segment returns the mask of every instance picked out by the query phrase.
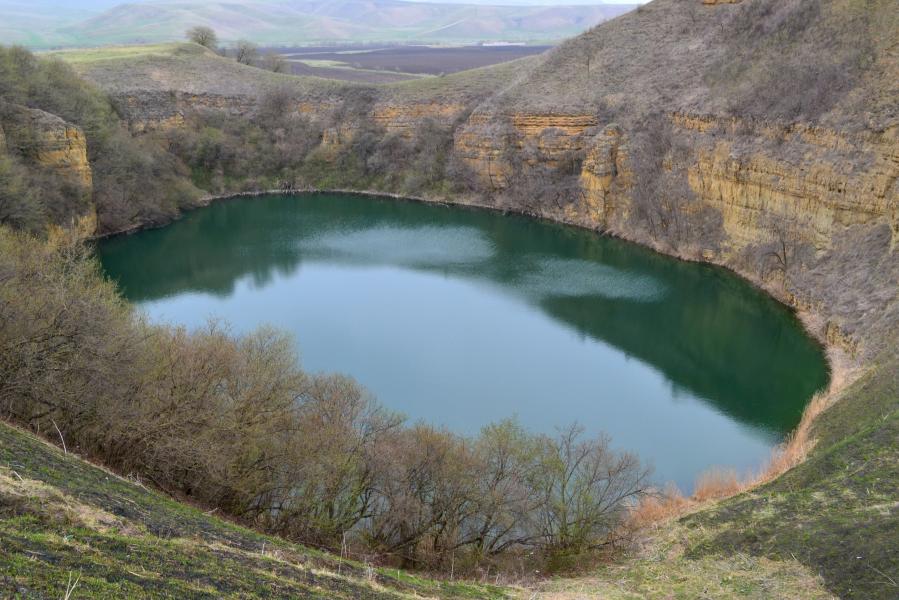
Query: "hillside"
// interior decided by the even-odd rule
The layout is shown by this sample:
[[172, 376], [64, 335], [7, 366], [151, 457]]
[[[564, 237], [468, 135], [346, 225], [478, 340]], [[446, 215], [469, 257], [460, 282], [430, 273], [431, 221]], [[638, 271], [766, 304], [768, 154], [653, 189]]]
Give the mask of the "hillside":
[[125, 479], [87, 463], [24, 432], [0, 423], [0, 593], [0, 597], [58, 598], [65, 596], [68, 588], [75, 584], [74, 598], [219, 598], [223, 597], [260, 598], [276, 597], [397, 599], [402, 598], [505, 598], [510, 592], [494, 586], [433, 581], [393, 569], [383, 569], [346, 560], [243, 528], [147, 489], [138, 479]]
[[635, 5], [605, 4], [562, 6], [527, 6], [417, 2], [390, 0], [329, 2], [320, 0], [293, 0], [289, 1], [259, 0], [241, 3], [195, 0], [191, 2], [152, 1], [148, 2], [98, 2], [58, 11], [55, 3], [42, 2], [24, 3], [17, 0], [1, 0], [0, 11], [6, 18], [3, 27], [5, 42], [24, 44], [31, 47], [80, 46], [168, 42], [181, 39], [188, 28], [198, 25], [212, 26], [225, 43], [245, 38], [264, 45], [288, 45], [343, 41], [361, 42], [380, 41], [396, 42], [467, 43], [496, 40], [513, 41], [556, 41], [575, 35], [596, 24], [632, 9]]
[[[211, 196], [280, 186], [366, 189], [522, 213], [617, 235], [676, 256], [726, 265], [796, 309], [809, 330], [828, 347], [834, 384], [818, 406], [829, 407], [797, 436], [797, 455], [782, 466], [785, 473], [753, 489], [659, 527], [641, 552], [624, 563], [597, 570], [592, 580], [558, 581], [538, 591], [563, 597], [591, 594], [694, 598], [702, 596], [894, 598], [896, 594], [899, 463], [899, 368], [895, 351], [899, 330], [899, 93], [899, 16], [889, 0], [748, 0], [725, 4], [693, 0], [656, 0], [640, 9], [605, 23], [543, 55], [473, 71], [382, 86], [351, 85], [282, 76], [239, 65], [189, 45], [60, 53], [105, 93], [138, 138], [165, 148], [190, 169], [191, 182]], [[138, 215], [123, 223], [128, 229], [149, 224]], [[109, 228], [100, 209], [101, 234]]]

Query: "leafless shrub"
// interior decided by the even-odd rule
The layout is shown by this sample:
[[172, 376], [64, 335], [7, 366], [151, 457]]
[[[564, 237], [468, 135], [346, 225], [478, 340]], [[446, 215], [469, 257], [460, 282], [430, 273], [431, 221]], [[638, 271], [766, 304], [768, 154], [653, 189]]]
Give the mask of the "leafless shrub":
[[401, 418], [384, 410], [353, 381], [341, 376], [311, 376], [299, 369], [292, 340], [268, 328], [236, 338], [217, 322], [195, 331], [145, 324], [104, 280], [83, 245], [65, 235], [44, 243], [0, 227], [0, 415], [41, 431], [59, 432], [70, 450], [91, 455], [124, 472], [135, 473], [172, 494], [179, 494], [285, 537], [330, 548], [356, 548], [405, 565], [467, 569], [510, 553], [538, 561], [593, 552], [619, 542], [618, 525], [625, 517], [627, 505], [642, 494], [645, 475], [633, 456], [610, 451], [606, 438], [587, 439], [575, 426], [554, 437], [527, 433], [511, 421], [491, 426], [472, 439], [424, 425], [405, 427]]
[[186, 33], [187, 40], [213, 50], [217, 47], [218, 42], [218, 38], [214, 30], [207, 26], [196, 26], [189, 29]]
[[262, 68], [275, 73], [289, 73], [289, 64], [281, 55], [271, 52], [267, 52], [259, 62], [259, 66]]
[[233, 51], [234, 58], [238, 63], [246, 65], [254, 65], [258, 59], [259, 53], [258, 47], [255, 43], [245, 40], [240, 40], [235, 45]]
[[642, 229], [653, 242], [664, 244], [677, 251], [689, 243], [707, 248], [716, 248], [723, 237], [720, 214], [713, 209], [697, 201], [687, 181], [685, 169], [691, 158], [690, 149], [672, 133], [670, 123], [663, 115], [656, 113], [645, 118], [634, 132], [628, 146], [630, 159], [634, 174], [632, 197], [631, 225], [638, 231]]
[[791, 217], [769, 212], [761, 216], [758, 224], [766, 241], [749, 246], [745, 252], [754, 263], [756, 271], [763, 280], [776, 275], [785, 289], [789, 286], [792, 278], [804, 270], [814, 258], [815, 253], [814, 246], [810, 240], [815, 237], [814, 226], [808, 218], [797, 216]]

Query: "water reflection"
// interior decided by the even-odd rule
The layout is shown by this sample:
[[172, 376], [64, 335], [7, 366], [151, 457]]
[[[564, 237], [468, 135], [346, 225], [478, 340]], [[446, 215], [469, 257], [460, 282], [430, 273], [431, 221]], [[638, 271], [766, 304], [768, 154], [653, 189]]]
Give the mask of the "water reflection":
[[787, 311], [726, 271], [663, 257], [634, 245], [569, 228], [507, 215], [350, 196], [313, 195], [231, 200], [194, 213], [170, 227], [104, 242], [99, 249], [103, 264], [131, 300], [142, 303], [154, 317], [198, 325], [212, 312], [233, 321], [239, 330], [267, 321], [296, 331], [307, 366], [353, 373], [390, 407], [469, 432], [489, 421], [516, 413], [527, 426], [549, 428], [576, 419], [612, 433], [616, 443], [653, 460], [661, 478], [687, 485], [697, 471], [714, 462], [751, 466], [758, 463], [771, 443], [795, 426], [807, 398], [827, 381], [823, 356]]

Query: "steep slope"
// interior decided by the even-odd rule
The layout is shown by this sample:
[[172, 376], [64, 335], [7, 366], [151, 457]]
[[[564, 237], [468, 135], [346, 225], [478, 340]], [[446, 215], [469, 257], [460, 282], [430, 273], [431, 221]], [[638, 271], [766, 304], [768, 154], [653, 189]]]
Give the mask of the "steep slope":
[[242, 528], [148, 490], [136, 479], [124, 479], [87, 463], [24, 432], [0, 422], [0, 597], [58, 598], [65, 596], [74, 583], [74, 597], [109, 598], [219, 598], [223, 597], [260, 598], [278, 597], [395, 599], [404, 598], [506, 598], [511, 591], [495, 587], [431, 581], [391, 569], [382, 569], [349, 561]]

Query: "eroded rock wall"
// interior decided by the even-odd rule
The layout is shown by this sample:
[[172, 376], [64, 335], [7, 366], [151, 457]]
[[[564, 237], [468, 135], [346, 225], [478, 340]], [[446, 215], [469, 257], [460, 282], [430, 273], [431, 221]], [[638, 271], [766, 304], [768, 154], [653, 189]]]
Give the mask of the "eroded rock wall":
[[[847, 134], [807, 125], [744, 121], [730, 118], [670, 113], [671, 134], [691, 150], [686, 159], [664, 162], [666, 169], [683, 171], [696, 199], [721, 213], [727, 249], [734, 252], [766, 239], [778, 219], [820, 250], [827, 247], [835, 232], [844, 226], [888, 220], [896, 231], [896, 215], [899, 204], [899, 141], [895, 132]], [[579, 222], [587, 227], [621, 229], [631, 214], [633, 189], [642, 183], [635, 177], [630, 158], [632, 134], [614, 123], [602, 125], [591, 115], [478, 115], [469, 119], [456, 135], [456, 151], [487, 185], [501, 191], [527, 164], [537, 159], [551, 165], [558, 156], [571, 151], [583, 157]], [[517, 162], [513, 158], [531, 141], [539, 152]], [[547, 144], [542, 136], [548, 131], [557, 132]]]
[[90, 190], [92, 183], [92, 172], [88, 158], [86, 137], [80, 128], [54, 115], [40, 110], [23, 108], [20, 112], [22, 123], [35, 137], [27, 142], [31, 146], [28, 151], [39, 165], [52, 170]]
[[690, 137], [696, 151], [694, 161], [686, 165], [690, 186], [700, 200], [720, 211], [727, 239], [732, 247], [741, 248], [765, 238], [770, 232], [773, 220], [785, 221], [799, 235], [819, 249], [827, 248], [835, 233], [842, 227], [882, 220], [894, 220], [899, 200], [899, 143], [894, 132], [859, 134], [846, 134], [805, 125], [784, 125], [684, 115], [671, 115], [677, 130]]
[[[90, 199], [93, 189], [93, 175], [88, 156], [87, 139], [82, 129], [48, 112], [22, 106], [8, 105], [4, 108], [3, 123], [0, 127], [0, 154], [12, 153], [18, 157], [26, 167], [40, 171], [42, 178], [46, 172], [54, 174], [62, 182], [65, 195], [79, 195], [79, 201], [71, 204], [79, 207], [65, 217], [67, 222], [58, 224], [72, 227], [85, 236], [93, 234], [97, 224], [96, 208]], [[52, 211], [54, 207], [46, 206]], [[57, 197], [50, 194], [49, 198]]]

